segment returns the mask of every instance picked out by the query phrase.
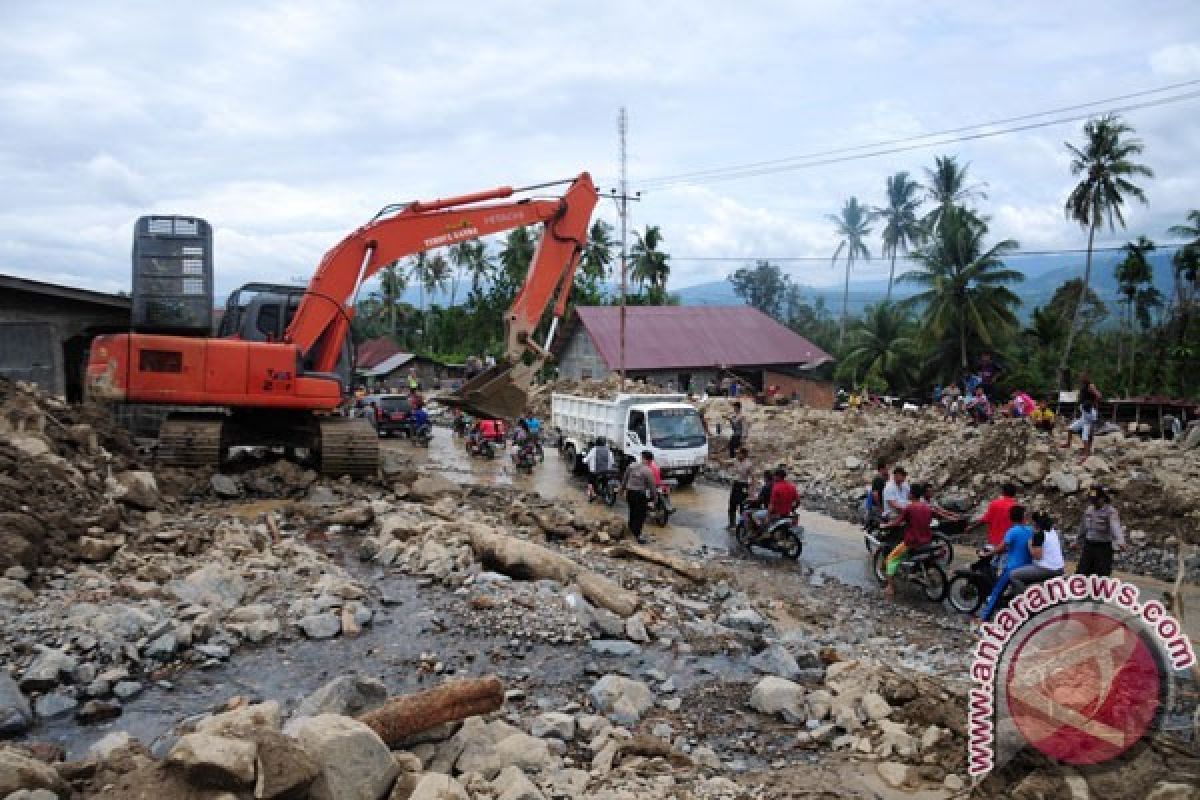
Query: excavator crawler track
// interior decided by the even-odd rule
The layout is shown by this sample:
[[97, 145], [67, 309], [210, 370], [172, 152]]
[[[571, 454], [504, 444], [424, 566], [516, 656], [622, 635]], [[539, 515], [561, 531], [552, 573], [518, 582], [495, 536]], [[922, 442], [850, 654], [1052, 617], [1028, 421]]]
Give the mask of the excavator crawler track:
[[224, 416], [171, 415], [161, 426], [158, 439], [157, 460], [160, 465], [169, 466], [219, 468], [222, 455], [222, 440], [225, 422]]
[[379, 444], [377, 431], [364, 419], [329, 418], [320, 420], [320, 470], [322, 474], [335, 477], [343, 475], [360, 476], [376, 475], [379, 461]]

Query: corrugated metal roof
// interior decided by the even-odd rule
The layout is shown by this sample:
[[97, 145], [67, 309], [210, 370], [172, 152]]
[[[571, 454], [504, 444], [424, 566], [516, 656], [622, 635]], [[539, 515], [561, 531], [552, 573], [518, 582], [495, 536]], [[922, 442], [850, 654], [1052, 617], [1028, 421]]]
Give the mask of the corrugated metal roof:
[[367, 369], [376, 366], [386, 359], [400, 352], [401, 348], [392, 340], [386, 337], [381, 337], [363, 342], [357, 346], [356, 361], [358, 369]]
[[[834, 359], [818, 347], [761, 312], [748, 306], [667, 306], [655, 307], [631, 306], [626, 309], [625, 369], [642, 370], [782, 365], [813, 367]], [[619, 360], [619, 307], [576, 307], [579, 319], [610, 369], [617, 369]]]
[[386, 375], [402, 367], [415, 358], [414, 354], [406, 353], [395, 353], [372, 367], [364, 369], [360, 368], [359, 370], [362, 374], [372, 377]]

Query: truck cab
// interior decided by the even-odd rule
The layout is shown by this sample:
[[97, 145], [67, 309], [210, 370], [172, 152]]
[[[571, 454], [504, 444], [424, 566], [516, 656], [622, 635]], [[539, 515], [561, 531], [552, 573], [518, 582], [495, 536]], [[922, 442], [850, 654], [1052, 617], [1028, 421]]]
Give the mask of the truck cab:
[[619, 455], [623, 467], [637, 458], [643, 450], [652, 451], [664, 477], [676, 478], [681, 486], [694, 482], [708, 459], [708, 441], [698, 411], [681, 395], [618, 395], [613, 401], [569, 395], [554, 394], [552, 398], [552, 426], [560, 433], [560, 446], [577, 468], [581, 468], [582, 457], [596, 438], [605, 438]]

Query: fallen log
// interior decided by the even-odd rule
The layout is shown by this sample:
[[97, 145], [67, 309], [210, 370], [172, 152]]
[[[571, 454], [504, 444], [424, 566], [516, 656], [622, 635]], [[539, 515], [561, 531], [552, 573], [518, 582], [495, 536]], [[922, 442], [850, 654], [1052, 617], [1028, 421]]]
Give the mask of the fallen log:
[[707, 577], [705, 569], [684, 560], [641, 545], [631, 544], [620, 544], [608, 550], [612, 556], [620, 558], [636, 558], [665, 567], [693, 582], [703, 582]]
[[563, 555], [529, 541], [491, 532], [481, 527], [475, 527], [469, 532], [472, 549], [485, 567], [520, 580], [551, 579], [563, 585], [578, 584], [586, 600], [627, 618], [637, 610], [640, 600], [636, 593], [624, 589], [611, 580], [584, 567]]
[[499, 710], [503, 705], [505, 694], [503, 685], [498, 677], [490, 676], [485, 678], [450, 681], [438, 687], [419, 693], [392, 698], [382, 706], [357, 717], [360, 721], [369, 727], [389, 746], [397, 745], [413, 735], [440, 725]]

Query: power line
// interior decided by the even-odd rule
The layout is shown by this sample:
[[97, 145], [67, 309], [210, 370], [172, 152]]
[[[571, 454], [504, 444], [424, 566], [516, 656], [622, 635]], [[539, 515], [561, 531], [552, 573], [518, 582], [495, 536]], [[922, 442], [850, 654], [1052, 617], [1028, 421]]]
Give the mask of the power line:
[[[670, 254], [671, 261], [740, 262], [757, 261], [780, 262], [812, 262], [829, 263], [831, 258], [820, 256], [784, 256], [780, 257], [764, 256], [681, 256]], [[1003, 259], [1018, 257], [1086, 254], [1087, 248], [1049, 250], [1019, 250], [1004, 254]], [[1155, 243], [1155, 251], [1178, 250], [1190, 243]], [[1109, 252], [1122, 252], [1125, 246], [1092, 247], [1092, 253]], [[890, 257], [879, 257], [856, 258], [856, 263], [864, 263], [877, 262], [890, 263]], [[910, 254], [897, 254], [896, 261], [914, 261], [919, 260], [917, 256]]]
[[[1147, 95], [1200, 84], [1200, 79], [1098, 101], [984, 123], [915, 136], [768, 161], [690, 172], [650, 179], [642, 183], [643, 190], [658, 190], [680, 185], [730, 180], [802, 169], [987, 138], [1078, 121], [1092, 117], [1098, 110], [1083, 114], [1074, 114], [991, 130], [977, 130], [1081, 108], [1096, 106], [1122, 99]], [[1107, 113], [1130, 112], [1200, 98], [1200, 91], [1191, 91], [1175, 95], [1103, 109]]]

